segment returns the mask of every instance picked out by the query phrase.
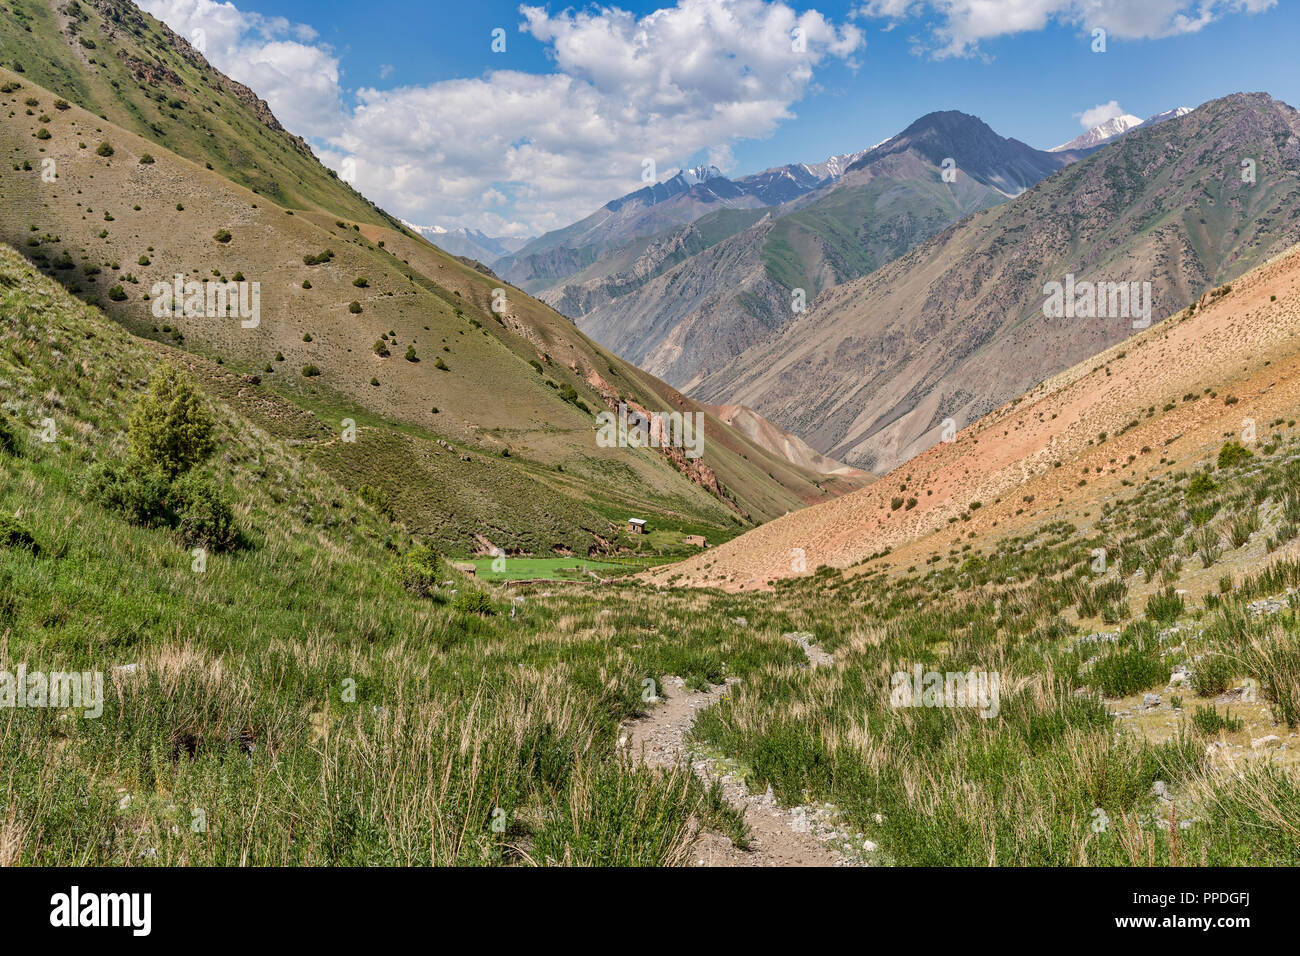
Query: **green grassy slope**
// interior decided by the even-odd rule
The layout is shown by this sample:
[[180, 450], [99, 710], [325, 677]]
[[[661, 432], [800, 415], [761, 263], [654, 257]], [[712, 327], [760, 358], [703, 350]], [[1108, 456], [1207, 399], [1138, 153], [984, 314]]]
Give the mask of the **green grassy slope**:
[[214, 70], [188, 42], [126, 0], [8, 0], [0, 22], [0, 66], [21, 70], [31, 81], [113, 123], [149, 139], [284, 206], [300, 209], [317, 207], [362, 222], [397, 224], [320, 164], [304, 141], [284, 131], [267, 107], [251, 91]]
[[[459, 553], [491, 546], [532, 553], [615, 549], [627, 516], [641, 514], [684, 533], [700, 524], [720, 537], [834, 493], [837, 486], [774, 457], [713, 419], [706, 422], [705, 472], [696, 483], [658, 451], [596, 447], [593, 413], [620, 398], [657, 410], [696, 407], [669, 388], [596, 347], [550, 309], [406, 232], [313, 210], [294, 212], [73, 105], [57, 109], [54, 95], [20, 74], [0, 70], [8, 90], [0, 104], [14, 114], [0, 129], [0, 150], [8, 161], [0, 173], [0, 238], [20, 248], [45, 271], [137, 333], [221, 361], [245, 389], [273, 391], [315, 415], [319, 459], [353, 484], [380, 488], [408, 523]], [[153, 315], [150, 291], [179, 272], [191, 280], [241, 278], [261, 285], [262, 322], [250, 330], [233, 320]], [[359, 443], [338, 443], [344, 417], [361, 426]], [[508, 290], [503, 315], [491, 310], [497, 288]], [[46, 159], [55, 162], [56, 179], [42, 177]], [[325, 249], [334, 254], [323, 263], [306, 264]]]

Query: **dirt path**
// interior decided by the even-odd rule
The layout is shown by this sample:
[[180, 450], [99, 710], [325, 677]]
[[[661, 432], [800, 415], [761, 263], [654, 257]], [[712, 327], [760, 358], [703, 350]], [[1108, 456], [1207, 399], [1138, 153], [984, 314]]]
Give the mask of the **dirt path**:
[[[691, 753], [684, 740], [700, 711], [719, 702], [730, 690], [731, 683], [713, 686], [707, 691], [687, 692], [680, 677], [666, 677], [660, 694], [667, 699], [656, 705], [647, 716], [625, 724], [625, 746], [652, 767], [668, 768], [679, 762], [687, 763], [707, 785], [718, 779], [730, 804], [743, 809], [752, 834], [749, 850], [736, 848], [724, 834], [709, 832], [701, 834], [691, 850], [692, 862], [699, 866], [836, 866], [859, 865], [860, 860], [842, 854], [832, 847], [842, 845], [847, 835], [836, 834], [819, 812], [802, 807], [782, 809], [770, 794], [750, 794], [742, 781], [721, 772], [714, 762]], [[802, 646], [812, 666], [829, 664], [834, 658], [793, 635], [786, 635]]]

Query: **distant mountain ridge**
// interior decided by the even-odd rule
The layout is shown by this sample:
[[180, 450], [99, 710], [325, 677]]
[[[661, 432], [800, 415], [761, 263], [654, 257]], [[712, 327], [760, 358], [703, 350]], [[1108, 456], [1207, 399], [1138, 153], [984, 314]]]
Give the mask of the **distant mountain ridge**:
[[778, 205], [807, 194], [837, 179], [861, 153], [835, 155], [820, 163], [779, 166], [732, 180], [711, 164], [681, 170], [665, 180], [650, 184], [610, 201], [590, 215], [566, 227], [544, 234], [496, 262], [494, 267], [506, 279], [532, 293], [559, 284], [594, 263], [602, 254], [675, 227], [687, 225], [719, 209], [754, 209]]
[[[1044, 284], [1073, 275], [1080, 281], [1149, 281], [1156, 321], [1300, 241], [1300, 113], [1264, 94], [1233, 94], [1172, 119], [1136, 128], [1003, 205], [976, 213], [877, 271], [831, 289], [815, 307], [689, 390], [703, 402], [743, 404], [832, 458], [880, 473], [909, 460], [939, 441], [946, 420], [963, 426], [1065, 367], [1098, 353], [1133, 334], [1133, 323], [1123, 316], [1089, 316], [1062, 322], [1044, 315]], [[1258, 182], [1245, 182], [1239, 169], [1242, 155], [1257, 158]]]
[[438, 226], [422, 226], [403, 220], [403, 224], [448, 253], [477, 260], [490, 267], [499, 259], [514, 252], [531, 241], [532, 237], [491, 237], [480, 231], [464, 227], [449, 230]]
[[814, 190], [773, 208], [720, 211], [609, 252], [562, 283], [537, 294], [576, 321], [585, 332], [620, 355], [687, 390], [747, 349], [796, 319], [799, 304], [808, 309], [825, 290], [884, 265], [968, 214], [1003, 202], [1076, 159], [1075, 153], [1047, 153], [996, 133], [976, 117], [956, 111], [931, 112], [872, 149], [836, 158], [844, 172]]

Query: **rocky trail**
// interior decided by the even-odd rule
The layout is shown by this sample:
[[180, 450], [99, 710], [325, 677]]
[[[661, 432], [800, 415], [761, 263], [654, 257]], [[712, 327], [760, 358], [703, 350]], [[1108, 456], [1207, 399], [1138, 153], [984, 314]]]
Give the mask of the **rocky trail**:
[[[723, 833], [702, 832], [691, 849], [692, 864], [699, 866], [861, 866], [861, 858], [838, 851], [836, 847], [861, 847], [860, 837], [857, 844], [847, 843], [851, 836], [841, 832], [825, 809], [813, 807], [782, 808], [771, 793], [752, 794], [738, 776], [729, 773], [716, 762], [692, 752], [685, 740], [699, 713], [724, 698], [736, 680], [695, 692], [687, 691], [682, 677], [666, 677], [660, 690], [662, 700], [646, 716], [624, 724], [624, 744], [633, 755], [653, 768], [669, 768], [679, 763], [688, 765], [706, 785], [719, 780], [728, 802], [743, 810], [752, 835], [749, 849], [737, 848]], [[803, 649], [812, 667], [829, 665], [834, 657], [810, 644], [811, 635], [789, 634]]]

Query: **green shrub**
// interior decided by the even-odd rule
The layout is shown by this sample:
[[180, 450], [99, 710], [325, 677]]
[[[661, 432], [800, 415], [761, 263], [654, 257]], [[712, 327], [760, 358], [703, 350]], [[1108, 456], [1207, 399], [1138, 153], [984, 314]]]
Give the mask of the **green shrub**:
[[171, 510], [170, 481], [161, 473], [147, 469], [137, 462], [105, 462], [91, 468], [86, 477], [83, 490], [87, 498], [106, 508], [119, 512], [131, 523], [144, 526], [169, 525], [175, 520]]
[[16, 517], [0, 512], [0, 548], [10, 548], [27, 550], [38, 554], [39, 548], [34, 538], [30, 532]]
[[215, 233], [213, 238], [218, 242], [224, 244], [228, 243], [232, 240], [232, 235], [227, 229], [220, 229]]
[[17, 431], [8, 419], [0, 414], [0, 454], [6, 454], [16, 456], [20, 453], [20, 444]]
[[118, 284], [111, 287], [107, 293], [108, 298], [113, 301], [118, 302], [127, 300], [128, 296], [122, 285]]
[[405, 359], [409, 362], [418, 362], [418, 357], [415, 349], [413, 345], [408, 345], [405, 354]]
[[1146, 608], [1146, 615], [1152, 622], [1165, 624], [1174, 622], [1183, 612], [1185, 608], [1183, 599], [1172, 586], [1149, 596]]
[[307, 378], [320, 376], [322, 374], [320, 368], [313, 364], [304, 365], [301, 371], [302, 376]]
[[387, 494], [381, 489], [363, 483], [358, 489], [358, 496], [378, 513], [391, 521], [396, 521], [395, 511]]
[[452, 606], [455, 611], [468, 614], [492, 615], [496, 613], [496, 609], [490, 597], [482, 591], [474, 590], [460, 592], [456, 597]]
[[201, 546], [211, 551], [225, 550], [233, 546], [237, 539], [233, 509], [219, 487], [211, 478], [199, 471], [190, 471], [173, 484], [170, 497], [178, 534], [187, 546]]
[[1192, 674], [1192, 688], [1199, 697], [1213, 697], [1228, 691], [1233, 675], [1233, 666], [1223, 654], [1206, 654], [1195, 663]]
[[355, 300], [349, 304], [348, 309], [351, 314], [359, 314], [364, 310], [359, 302]]
[[97, 155], [104, 157], [111, 157], [115, 151], [113, 147], [106, 141], [100, 143], [96, 151]]
[[170, 480], [207, 460], [217, 448], [213, 435], [215, 424], [191, 378], [174, 365], [165, 365], [153, 374], [147, 392], [135, 405], [129, 419], [129, 444], [132, 458], [148, 469], [158, 471]]
[[1141, 646], [1113, 651], [1101, 657], [1093, 666], [1091, 681], [1107, 697], [1123, 697], [1165, 682], [1166, 669], [1155, 654], [1147, 652]]
[[1193, 725], [1202, 733], [1208, 736], [1217, 735], [1220, 731], [1235, 732], [1241, 730], [1244, 722], [1237, 718], [1232, 718], [1228, 708], [1222, 716], [1212, 705], [1201, 705], [1196, 708], [1192, 720]]
[[1217, 459], [1217, 466], [1221, 469], [1233, 467], [1252, 458], [1253, 454], [1241, 444], [1234, 441], [1223, 444]]
[[401, 586], [412, 593], [422, 597], [431, 597], [438, 592], [439, 581], [442, 574], [442, 559], [438, 552], [426, 544], [417, 544], [390, 566], [390, 573]]
[[1197, 473], [1189, 483], [1184, 496], [1189, 501], [1195, 501], [1215, 491], [1218, 487], [1208, 472], [1201, 471]]
[[150, 154], [146, 152], [140, 156], [139, 161], [140, 164], [148, 165], [156, 163], [154, 157]]

